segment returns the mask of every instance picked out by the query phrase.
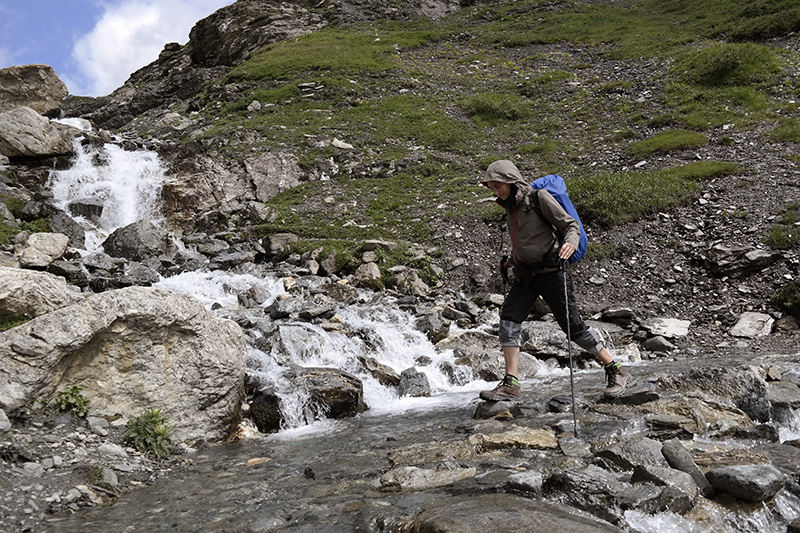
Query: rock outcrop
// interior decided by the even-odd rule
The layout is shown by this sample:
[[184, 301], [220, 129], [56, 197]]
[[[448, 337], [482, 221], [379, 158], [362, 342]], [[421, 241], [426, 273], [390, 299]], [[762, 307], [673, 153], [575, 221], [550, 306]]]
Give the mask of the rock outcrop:
[[[235, 429], [244, 388], [245, 342], [240, 328], [230, 321], [213, 317], [193, 298], [161, 289], [132, 287], [94, 295], [43, 314], [0, 335], [0, 407], [9, 412], [70, 386], [79, 386], [91, 400], [90, 413], [101, 416], [119, 413], [126, 417], [138, 416], [145, 409], [160, 408], [167, 415], [176, 438], [182, 441], [223, 439]], [[31, 282], [36, 282], [41, 274], [31, 272]]]

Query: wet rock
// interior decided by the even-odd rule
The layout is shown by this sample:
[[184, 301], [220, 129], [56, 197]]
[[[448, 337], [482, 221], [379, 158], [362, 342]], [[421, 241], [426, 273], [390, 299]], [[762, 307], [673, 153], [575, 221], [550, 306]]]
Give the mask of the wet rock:
[[260, 432], [265, 433], [272, 433], [280, 430], [283, 419], [280, 397], [273, 389], [265, 389], [255, 392], [249, 405], [249, 418], [253, 420]]
[[99, 220], [102, 215], [105, 206], [102, 201], [90, 198], [86, 198], [84, 199], [74, 200], [67, 205], [67, 210], [74, 216], [80, 216], [92, 220]]
[[686, 447], [678, 439], [671, 439], [663, 443], [662, 448], [662, 453], [670, 466], [675, 469], [679, 470], [688, 474], [703, 495], [708, 496], [713, 492], [710, 484], [703, 473], [694, 461]]
[[509, 494], [497, 494], [476, 496], [458, 496], [438, 501], [428, 506], [414, 521], [415, 531], [450, 531], [462, 533], [484, 533], [488, 531], [568, 531], [572, 533], [596, 533], [620, 531], [618, 528], [602, 520], [577, 513], [568, 506], [556, 503], [543, 502]]
[[48, 218], [48, 227], [51, 232], [66, 235], [69, 239], [69, 246], [78, 249], [85, 249], [85, 231], [82, 226], [71, 217], [62, 211], [59, 211]]
[[306, 368], [294, 370], [295, 378], [301, 382], [301, 386], [308, 390], [313, 404], [321, 406], [329, 418], [336, 419], [354, 416], [367, 409], [363, 396], [363, 385], [359, 379], [341, 370], [326, 368]]
[[767, 399], [773, 409], [778, 407], [793, 409], [800, 408], [800, 387], [794, 383], [789, 381], [775, 381], [771, 382], [767, 382]]
[[398, 387], [401, 383], [401, 376], [395, 370], [388, 366], [381, 363], [373, 357], [359, 356], [359, 361], [366, 370], [382, 384], [391, 387]]
[[419, 371], [414, 368], [409, 368], [402, 371], [400, 375], [399, 392], [400, 396], [423, 397], [430, 396], [431, 391], [429, 381], [425, 373]]
[[766, 501], [773, 497], [785, 485], [785, 476], [778, 469], [771, 465], [734, 465], [712, 468], [706, 473], [706, 477], [714, 489], [720, 492], [725, 493], [746, 501]]
[[531, 428], [512, 425], [509, 429], [493, 433], [477, 433], [469, 437], [468, 441], [481, 453], [485, 453], [497, 450], [522, 449], [554, 449], [558, 447], [558, 442], [553, 431], [548, 429]]
[[619, 523], [622, 519], [622, 511], [614, 503], [617, 496], [630, 485], [616, 479], [613, 474], [595, 465], [590, 465], [582, 469], [566, 469], [555, 472], [546, 479], [543, 485], [543, 493], [547, 496], [555, 496], [563, 503], [583, 510], [612, 523]]
[[595, 454], [599, 457], [607, 460], [624, 470], [632, 470], [637, 466], [654, 466], [665, 467], [669, 466], [661, 452], [661, 443], [655, 440], [645, 437], [638, 436], [630, 438], [599, 451]]
[[683, 392], [694, 391], [712, 393], [720, 397], [729, 399], [733, 404], [744, 412], [754, 421], [765, 422], [769, 420], [769, 402], [767, 398], [767, 383], [760, 375], [758, 371], [747, 365], [733, 368], [714, 368], [710, 367], [694, 368], [665, 378], [660, 382], [665, 389]]
[[495, 419], [500, 420], [509, 420], [523, 416], [522, 411], [518, 402], [510, 401], [498, 401], [496, 402], [479, 402], [477, 405], [473, 414], [473, 418], [477, 420]]
[[674, 489], [680, 495], [685, 502], [685, 504], [680, 505], [681, 510], [676, 512], [684, 513], [692, 508], [696, 500], [700, 490], [690, 474], [673, 468], [648, 465], [637, 465], [634, 469], [631, 481], [633, 483], [650, 483]]
[[449, 332], [451, 322], [446, 319], [438, 312], [432, 312], [424, 315], [415, 321], [415, 326], [419, 331], [423, 332], [432, 343], [437, 343], [445, 339]]
[[164, 254], [176, 252], [176, 247], [167, 233], [148, 220], [141, 220], [115, 230], [103, 243], [104, 252], [113, 257], [122, 258], [138, 261], [143, 261]]
[[450, 485], [460, 480], [470, 477], [474, 477], [477, 471], [474, 467], [462, 468], [425, 469], [412, 466], [402, 466], [389, 471], [380, 478], [381, 491], [416, 490], [423, 490]]

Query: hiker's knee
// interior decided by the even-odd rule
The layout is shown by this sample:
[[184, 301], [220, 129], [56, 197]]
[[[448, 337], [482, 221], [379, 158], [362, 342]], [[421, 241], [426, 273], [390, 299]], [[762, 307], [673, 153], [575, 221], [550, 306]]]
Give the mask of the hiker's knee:
[[499, 327], [499, 338], [501, 346], [521, 346], [521, 325], [520, 323], [507, 320], [501, 320]]
[[588, 327], [584, 332], [577, 336], [573, 337], [573, 342], [588, 352], [595, 354], [600, 351], [605, 347], [605, 341], [600, 331], [592, 327]]

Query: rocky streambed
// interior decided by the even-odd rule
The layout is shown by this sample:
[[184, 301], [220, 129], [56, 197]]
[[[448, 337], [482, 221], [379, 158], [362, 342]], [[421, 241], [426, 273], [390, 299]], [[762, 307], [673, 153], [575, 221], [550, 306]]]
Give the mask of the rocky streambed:
[[[462, 392], [430, 398], [428, 404], [400, 413], [363, 413], [357, 417], [182, 453], [165, 462], [153, 462], [119, 446], [114, 463], [134, 465], [125, 489], [117, 491], [101, 478], [83, 486], [94, 498], [76, 495], [74, 508], [47, 515], [45, 505], [30, 506], [39, 491], [53, 479], [72, 476], [76, 456], [100, 465], [102, 453], [112, 453], [114, 427], [106, 437], [73, 426], [68, 442], [49, 442], [45, 447], [64, 448], [62, 463], [37, 475], [30, 466], [4, 463], [6, 514], [11, 493], [29, 510], [2, 519], [9, 530], [55, 532], [120, 531], [482, 531], [490, 527], [506, 532], [559, 528], [566, 531], [795, 531], [794, 519], [800, 515], [800, 450], [793, 439], [794, 408], [800, 404], [800, 391], [794, 381], [800, 374], [799, 356], [773, 354], [746, 361], [728, 357], [691, 362], [676, 357], [631, 365], [636, 382], [623, 397], [612, 401], [601, 397], [602, 375], [598, 368], [576, 371], [578, 437], [574, 436], [568, 377], [564, 372], [542, 373], [523, 382], [526, 399], [520, 407], [494, 411], [495, 419], [474, 419], [478, 401], [474, 392]], [[36, 443], [76, 422], [60, 419], [27, 431]]]

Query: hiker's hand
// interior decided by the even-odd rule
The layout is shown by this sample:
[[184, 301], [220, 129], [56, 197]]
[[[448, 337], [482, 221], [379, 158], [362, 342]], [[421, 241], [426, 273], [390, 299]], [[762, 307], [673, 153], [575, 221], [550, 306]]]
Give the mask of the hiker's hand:
[[568, 260], [575, 252], [577, 249], [568, 243], [566, 241], [561, 247], [558, 254], [560, 259]]

